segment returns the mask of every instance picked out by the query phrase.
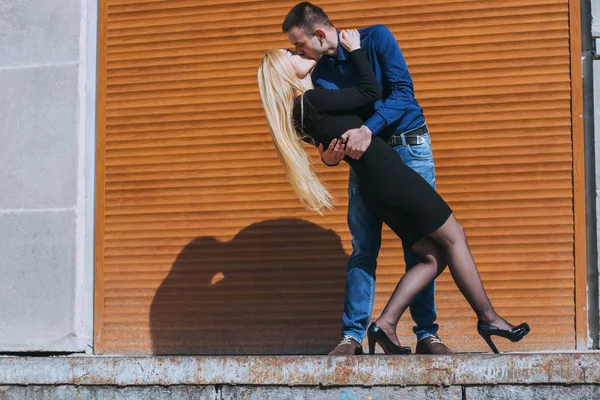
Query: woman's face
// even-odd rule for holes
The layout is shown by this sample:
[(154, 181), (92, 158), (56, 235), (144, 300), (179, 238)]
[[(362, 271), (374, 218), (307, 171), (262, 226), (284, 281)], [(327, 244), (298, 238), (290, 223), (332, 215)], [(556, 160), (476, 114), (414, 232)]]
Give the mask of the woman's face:
[(317, 63), (313, 60), (304, 58), (287, 49), (283, 49), (280, 51), (284, 52), (285, 58), (285, 62), (291, 72), (295, 74), (298, 78), (302, 79), (306, 77)]

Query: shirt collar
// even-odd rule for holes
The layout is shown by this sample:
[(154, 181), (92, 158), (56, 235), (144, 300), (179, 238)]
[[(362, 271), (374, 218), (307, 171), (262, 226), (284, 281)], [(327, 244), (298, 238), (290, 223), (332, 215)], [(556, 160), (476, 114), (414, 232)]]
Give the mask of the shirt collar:
[(340, 37), (339, 38), (340, 31), (335, 31), (337, 32), (338, 42), (338, 48), (337, 57), (331, 57), (336, 61), (346, 61), (349, 57), (349, 52), (347, 52), (341, 44)]

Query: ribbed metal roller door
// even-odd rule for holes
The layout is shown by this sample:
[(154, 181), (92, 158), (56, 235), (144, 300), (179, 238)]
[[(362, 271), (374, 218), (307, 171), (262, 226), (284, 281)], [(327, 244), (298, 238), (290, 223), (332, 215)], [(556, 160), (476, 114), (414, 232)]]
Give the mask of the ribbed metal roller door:
[[(303, 210), (290, 190), (272, 148), (257, 89), (256, 68), (266, 48), (289, 46), (279, 26), (294, 1), (154, 1), (100, 0), (99, 60), (95, 352), (102, 353), (221, 354), (297, 353), (322, 354), (337, 342), (341, 321), (346, 260), (350, 252), (350, 237), (346, 223), (348, 168), (317, 168), (339, 200), (339, 207), (324, 218)], [(498, 310), (513, 322), (529, 321), (534, 332), (521, 345), (501, 344), (503, 350), (573, 349), (585, 336), (585, 279), (582, 192), (581, 128), (571, 110), (579, 108), (578, 65), (571, 72), (571, 60), (577, 61), (578, 39), (569, 36), (578, 29), (577, 6), (563, 0), (448, 1), (444, 0), (344, 1), (326, 0), (316, 3), (325, 8), (338, 28), (385, 24), (393, 31), (405, 54), (432, 134), (440, 193), (447, 199), (464, 225), (486, 287)], [(438, 280), (437, 301), (442, 338), (458, 351), (486, 351), (475, 330), (476, 319), (446, 272)], [(380, 312), (404, 269), (400, 242), (386, 228), (379, 262), (375, 317)], [(415, 343), (408, 313), (399, 328), (401, 342)]]

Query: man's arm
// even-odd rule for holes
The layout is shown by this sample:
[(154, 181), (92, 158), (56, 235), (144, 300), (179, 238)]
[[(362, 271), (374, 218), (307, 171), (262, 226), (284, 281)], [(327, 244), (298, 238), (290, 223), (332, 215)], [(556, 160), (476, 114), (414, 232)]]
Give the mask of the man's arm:
[(347, 131), (342, 137), (346, 142), (346, 154), (355, 159), (359, 159), (366, 150), (373, 136), (378, 134), (387, 126), (400, 119), (408, 107), (414, 100), (414, 92), (410, 75), (405, 60), (396, 40), (387, 27), (380, 25), (374, 33), (373, 46), (381, 68), (384, 87), (383, 92), (388, 96), (382, 99), (382, 103), (373, 115), (359, 128)]
[(382, 100), (382, 104), (370, 118), (364, 124), (375, 136), (379, 133), (387, 126), (401, 118), (410, 104), (414, 101), (414, 91), (411, 78), (404, 57), (396, 40), (387, 27), (383, 26), (379, 26), (375, 32), (373, 45), (381, 67), (383, 78), (383, 92), (388, 96)]

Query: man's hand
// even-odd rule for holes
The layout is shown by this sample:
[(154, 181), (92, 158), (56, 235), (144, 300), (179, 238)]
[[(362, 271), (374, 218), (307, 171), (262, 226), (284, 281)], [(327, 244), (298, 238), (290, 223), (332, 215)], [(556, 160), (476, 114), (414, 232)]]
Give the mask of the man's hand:
[(372, 133), (369, 128), (363, 125), (361, 128), (353, 129), (346, 131), (341, 137), (346, 145), (346, 149), (345, 153), (351, 158), (358, 160), (363, 154), (367, 149), (371, 142), (372, 138)]
[(326, 165), (330, 166), (334, 166), (340, 163), (344, 157), (345, 150), (345, 146), (342, 140), (337, 139), (333, 139), (326, 150), (323, 149), (323, 143), (319, 144), (318, 149), (322, 160)]

